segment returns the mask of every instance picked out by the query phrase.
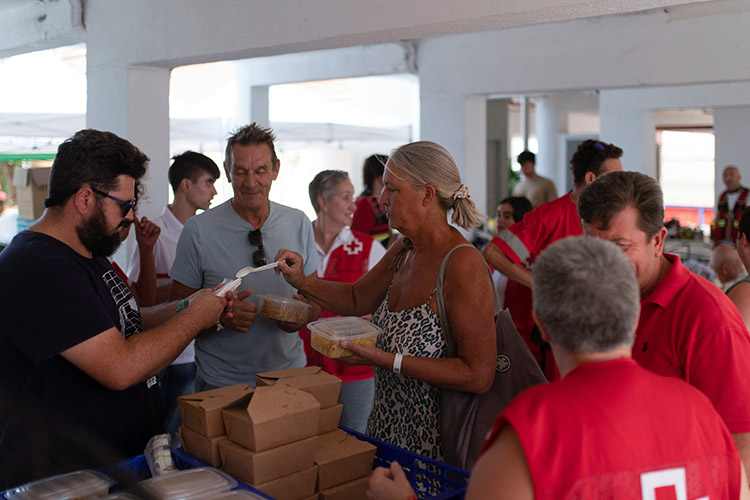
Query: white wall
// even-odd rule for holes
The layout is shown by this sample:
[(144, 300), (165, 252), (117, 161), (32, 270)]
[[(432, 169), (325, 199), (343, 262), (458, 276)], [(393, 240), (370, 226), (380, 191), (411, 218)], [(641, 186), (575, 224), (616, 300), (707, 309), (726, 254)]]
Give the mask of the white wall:
[(750, 130), (750, 106), (728, 108), (720, 107), (714, 108), (715, 152), (715, 192), (718, 196), (725, 188), (722, 179), (723, 168), (729, 164), (737, 166), (743, 178), (743, 185), (750, 183), (750, 142), (747, 137)]
[[(0, 29), (0, 56), (30, 50), (80, 37), (83, 24), (88, 48), (89, 96), (89, 125), (145, 138), (144, 151), (159, 163), (168, 156), (163, 105), (149, 93), (163, 91), (164, 74), (156, 78), (143, 70), (143, 66), (167, 69), (183, 64), (274, 55), (417, 39), (416, 66), (421, 82), (421, 136), (445, 145), (461, 166), (477, 152), (467, 154), (466, 133), (477, 125), (467, 122), (467, 96), (532, 94), (543, 95), (561, 91), (632, 88), (677, 86), (715, 83), (720, 91), (732, 82), (750, 82), (750, 58), (745, 56), (750, 42), (750, 3), (744, 0), (685, 1), (675, 0), (537, 0), (524, 2), (487, 0), (466, 3), (430, 0), (401, 1), (329, 0), (322, 9), (318, 3), (293, 0), (269, 2), (262, 0), (87, 0), (82, 23), (76, 13), (77, 1), (62, 2), (16, 2), (2, 9), (4, 31)], [(615, 102), (616, 94), (610, 94), (602, 120), (603, 139), (626, 144), (626, 157), (650, 171), (651, 144), (648, 137), (653, 118), (648, 110), (641, 117), (634, 108), (618, 122), (612, 114), (623, 106)], [(344, 51), (329, 71), (342, 76), (358, 72), (370, 58), (366, 49), (355, 49), (351, 58)], [(304, 53), (282, 70), (295, 79), (315, 68), (298, 63), (306, 59)]]

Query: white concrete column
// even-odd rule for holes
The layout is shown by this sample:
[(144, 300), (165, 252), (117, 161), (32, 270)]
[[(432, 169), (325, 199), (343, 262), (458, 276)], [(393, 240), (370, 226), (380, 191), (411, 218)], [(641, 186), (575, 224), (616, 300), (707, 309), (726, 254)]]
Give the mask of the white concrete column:
[(715, 157), (715, 193), (721, 193), (725, 188), (722, 179), (722, 173), (725, 166), (731, 164), (737, 166), (741, 173), (743, 186), (750, 184), (750, 143), (747, 139), (747, 134), (750, 129), (750, 106), (739, 106), (735, 107), (722, 107), (714, 109)]
[(617, 98), (612, 99), (603, 91), (600, 98), (601, 140), (621, 147), (624, 151), (622, 161), (624, 170), (638, 171), (656, 178), (657, 174), (656, 167), (655, 113), (651, 110), (634, 106), (624, 107), (617, 105), (621, 102)]
[[(421, 110), (421, 139), (437, 142), (448, 150), (454, 158), (464, 179), (466, 173), (466, 95), (448, 89), (426, 88), (422, 79), (421, 82), (420, 96)], [(480, 120), (479, 116), (474, 116), (473, 120)], [(468, 187), (473, 191), (473, 186)]]
[(147, 175), (144, 181), (146, 196), (139, 203), (139, 214), (152, 218), (157, 217), (168, 200), (169, 186), (167, 176), (170, 158), (169, 149), (169, 80), (170, 70), (161, 68), (134, 66), (129, 68), (89, 65), (88, 70), (88, 95), (87, 126), (96, 129), (110, 131), (129, 140), (146, 154), (151, 159)]
[(487, 205), (483, 212), (489, 216), (494, 216), (496, 207), (496, 203), (507, 196), (509, 192), (508, 152), (509, 148), (508, 137), (508, 109), (509, 99), (489, 99), (487, 103), (487, 113), (486, 133), (487, 137), (486, 148), (486, 184)]
[(487, 133), (486, 96), (467, 96), (451, 89), (426, 86), (421, 79), (423, 85), (420, 92), (421, 110), (421, 139), (437, 142), (448, 150), (454, 158), (459, 169), (464, 184), (469, 188), (473, 200), (480, 211), (485, 211), (487, 202), (486, 195), (486, 145)]
[(159, 215), (168, 201), (169, 190), (168, 169), (170, 164), (169, 83), (170, 70), (152, 67), (131, 67), (129, 71), (128, 88), (128, 103), (127, 138), (151, 158), (148, 173), (144, 183), (146, 188), (146, 198), (139, 208), (139, 214), (153, 218)]
[[(90, 58), (87, 70), (88, 84), (87, 127), (112, 132), (127, 139), (149, 156), (150, 164), (144, 181), (145, 195), (139, 202), (138, 215), (152, 219), (158, 216), (168, 201), (169, 185), (167, 175), (170, 160), (169, 147), (169, 69), (138, 66), (96, 65), (96, 57)], [(128, 239), (113, 257), (123, 269), (127, 269), (129, 256), (134, 242), (134, 231), (131, 231)]]
[(538, 145), (538, 150), (536, 160), (536, 170), (539, 175), (550, 178), (556, 185), (558, 194), (565, 192), (566, 178), (566, 170), (558, 168), (560, 134), (566, 133), (566, 114), (562, 107), (561, 96), (550, 95), (535, 99), (535, 128)]
[(466, 103), (466, 133), (465, 137), (466, 147), (466, 163), (462, 178), (463, 183), (469, 188), (472, 199), (480, 212), (487, 214), (487, 130), (487, 106), (488, 102), (486, 96), (467, 96)]
[(269, 86), (252, 86), (250, 89), (250, 121), (255, 122), (266, 127), (270, 126), (269, 109)]

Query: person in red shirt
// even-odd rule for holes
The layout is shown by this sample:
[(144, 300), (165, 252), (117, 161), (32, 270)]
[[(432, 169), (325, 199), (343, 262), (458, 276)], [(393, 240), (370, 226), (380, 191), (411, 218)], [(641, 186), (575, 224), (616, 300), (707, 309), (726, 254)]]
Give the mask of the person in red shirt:
[[(587, 237), (573, 237), (554, 243), (538, 258), (533, 276), (534, 318), (553, 351), (563, 377), (557, 382), (535, 386), (517, 396), (498, 418), (469, 480), (465, 499), (560, 499), (564, 498), (721, 499), (748, 499), (750, 492), (737, 449), (723, 421), (704, 394), (679, 379), (654, 374), (631, 359), (631, 348), (639, 312), (639, 288), (633, 267), (613, 243)], [(398, 463), (387, 469), (377, 469), (371, 477), (368, 499), (409, 499), (410, 485)], [(581, 313), (581, 303), (586, 305), (585, 315)]]
[(717, 287), (689, 271), (676, 255), (662, 253), (666, 234), (662, 193), (656, 180), (638, 172), (621, 172), (597, 180), (581, 192), (578, 208), (585, 234), (613, 241), (622, 249), (633, 265), (640, 288), (641, 312), (632, 353), (634, 359), (642, 366), (660, 375), (682, 378), (705, 394), (722, 417), (736, 443), (746, 469), (750, 466), (750, 370), (747, 363), (750, 358), (750, 336), (736, 307)]
[(363, 166), (363, 180), (366, 187), (356, 200), (356, 206), (351, 225), (352, 230), (369, 235), (387, 248), (390, 240), (391, 232), (385, 208), (379, 202), (380, 193), (383, 189), (383, 178), (385, 166), (388, 159), (388, 155), (375, 154), (366, 159)]
[(558, 199), (543, 204), (525, 215), (523, 219), (500, 233), (481, 252), (492, 267), (509, 278), (505, 294), (505, 306), (509, 309), (517, 329), (542, 367), (548, 380), (556, 380), (559, 376), (552, 357), (546, 355), (547, 350), (538, 338), (532, 339), (534, 324), (531, 314), (533, 308), (530, 289), (533, 264), (540, 253), (552, 243), (567, 236), (581, 235), (582, 231), (576, 207), (579, 194), (584, 187), (599, 177), (610, 172), (622, 170), (621, 158), (623, 150), (614, 145), (588, 139), (580, 144), (570, 161), (575, 188)]

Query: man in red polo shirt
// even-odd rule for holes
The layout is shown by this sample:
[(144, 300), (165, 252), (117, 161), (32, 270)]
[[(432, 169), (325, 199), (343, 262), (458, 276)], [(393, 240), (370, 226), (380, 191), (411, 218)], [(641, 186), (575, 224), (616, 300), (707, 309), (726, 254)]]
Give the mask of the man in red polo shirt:
[(538, 339), (532, 340), (534, 325), (531, 313), (532, 309), (531, 286), (532, 267), (537, 257), (547, 246), (564, 237), (581, 235), (582, 231), (576, 207), (578, 196), (582, 189), (597, 178), (610, 172), (622, 170), (621, 158), (623, 150), (614, 145), (588, 139), (580, 144), (570, 161), (574, 180), (575, 189), (555, 200), (543, 204), (525, 215), (523, 219), (500, 233), (483, 250), (484, 258), (497, 270), (509, 278), (505, 296), (505, 305), (509, 310), (517, 328), (547, 376), (548, 380), (555, 380), (560, 377), (551, 355), (547, 356)]
[(641, 312), (632, 353), (639, 364), (658, 374), (682, 378), (705, 394), (722, 417), (737, 445), (746, 470), (750, 465), (750, 349), (750, 336), (740, 315), (733, 303), (714, 285), (692, 273), (683, 266), (678, 256), (662, 253), (666, 234), (662, 193), (658, 183), (652, 178), (636, 172), (620, 172), (602, 178), (586, 187), (579, 197), (578, 208), (585, 234), (613, 241), (623, 250), (634, 266), (641, 293)]

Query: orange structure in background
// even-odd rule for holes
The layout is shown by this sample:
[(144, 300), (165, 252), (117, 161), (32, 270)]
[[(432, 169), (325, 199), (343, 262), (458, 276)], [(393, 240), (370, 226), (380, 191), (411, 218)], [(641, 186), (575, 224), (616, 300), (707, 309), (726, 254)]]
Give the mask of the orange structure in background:
[(709, 225), (713, 222), (714, 216), (713, 207), (669, 207), (665, 207), (665, 222), (674, 218), (678, 220), (681, 227), (688, 227), (697, 228), (704, 224)]

